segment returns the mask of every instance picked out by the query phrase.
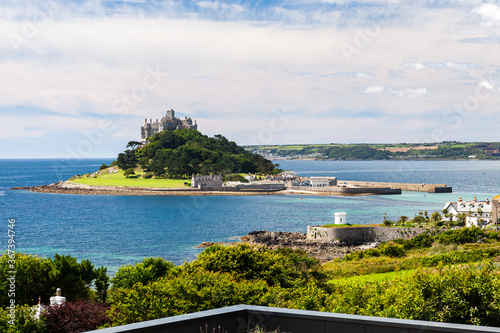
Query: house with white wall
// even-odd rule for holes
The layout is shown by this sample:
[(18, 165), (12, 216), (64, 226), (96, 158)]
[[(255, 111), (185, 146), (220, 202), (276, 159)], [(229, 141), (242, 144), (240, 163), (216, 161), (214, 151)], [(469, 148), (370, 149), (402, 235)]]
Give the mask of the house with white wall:
[(466, 226), (474, 226), (485, 227), (489, 225), (495, 224), (495, 223), (500, 215), (500, 207), (499, 200), (491, 200), (487, 199), (484, 201), (478, 201), (476, 197), (471, 201), (463, 201), (461, 197), (457, 202), (447, 202), (442, 210), (447, 210), (448, 214), (452, 214), (452, 221), (459, 221), (459, 214), (466, 214)]

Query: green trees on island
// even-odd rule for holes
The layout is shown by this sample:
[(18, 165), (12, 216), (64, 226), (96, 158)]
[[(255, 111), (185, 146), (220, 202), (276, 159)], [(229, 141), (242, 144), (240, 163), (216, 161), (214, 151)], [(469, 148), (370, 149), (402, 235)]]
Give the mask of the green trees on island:
[(147, 145), (140, 147), (138, 142), (132, 141), (127, 145), (127, 150), (119, 154), (117, 160), (117, 166), (124, 170), (138, 166), (147, 171), (151, 171), (155, 177), (183, 178), (196, 174), (205, 174), (262, 173), (266, 174), (279, 172), (278, 166), (259, 155), (251, 153), (221, 135), (216, 135), (212, 138), (202, 134), (196, 130), (179, 129), (172, 131), (164, 131), (150, 137)]

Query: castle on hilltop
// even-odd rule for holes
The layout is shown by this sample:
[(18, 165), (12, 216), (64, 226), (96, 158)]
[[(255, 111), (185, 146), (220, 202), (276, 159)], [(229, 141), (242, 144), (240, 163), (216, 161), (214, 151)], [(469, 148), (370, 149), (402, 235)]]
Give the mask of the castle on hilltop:
[(157, 121), (153, 123), (151, 118), (149, 124), (146, 118), (144, 126), (141, 126), (141, 142), (145, 143), (148, 138), (165, 130), (186, 129), (197, 129), (197, 124), (195, 119), (194, 123), (191, 118), (186, 116), (183, 120), (175, 116), (175, 111), (172, 109), (167, 111), (166, 116), (161, 119), (161, 121), (155, 120)]

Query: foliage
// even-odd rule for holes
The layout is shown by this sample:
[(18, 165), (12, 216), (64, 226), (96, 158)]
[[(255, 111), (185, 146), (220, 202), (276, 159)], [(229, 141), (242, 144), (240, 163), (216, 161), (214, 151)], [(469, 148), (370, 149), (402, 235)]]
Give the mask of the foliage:
[(79, 300), (81, 301), (67, 302), (61, 305), (47, 306), (43, 315), (45, 326), (50, 333), (83, 332), (97, 329), (100, 326), (111, 323), (106, 313), (110, 309), (109, 305), (96, 303), (86, 300)]
[(216, 272), (224, 272), (231, 273), (240, 279), (253, 280), (262, 279), (272, 286), (276, 285), (286, 287), (302, 284), (311, 279), (322, 281), (326, 279), (318, 260), (308, 256), (305, 252), (286, 248), (281, 248), (274, 251), (264, 247), (254, 247), (247, 244), (239, 244), (236, 246), (224, 246), (216, 245), (206, 248), (203, 252), (199, 254), (197, 260), (189, 264), (186, 264), (186, 269), (193, 271), (200, 269)]
[(116, 272), (115, 276), (112, 280), (112, 289), (123, 288), (132, 288), (136, 283), (140, 283), (144, 285), (158, 280), (163, 277), (167, 276), (168, 272), (174, 268), (174, 264), (159, 257), (157, 258), (150, 257), (145, 259), (141, 262), (134, 265), (123, 266)]
[(434, 237), (427, 233), (425, 233), (416, 236), (410, 239), (404, 240), (403, 243), (404, 250), (419, 249), (426, 248), (431, 247), (434, 241)]
[(102, 170), (107, 168), (109, 167), (105, 164), (102, 164), (99, 169), (100, 170)]
[[(104, 280), (108, 279), (106, 272), (106, 268), (102, 267), (97, 269), (87, 259), (77, 263), (77, 259), (68, 255), (60, 255), (56, 254), (53, 258), (42, 258), (32, 255), (27, 255), (20, 253), (16, 253), (15, 258), (16, 284), (23, 287), (16, 289), (16, 304), (23, 304), (34, 305), (38, 303), (38, 297), (41, 296), (43, 303), (48, 303), (50, 297), (54, 295), (57, 288), (61, 288), (65, 296), (68, 300), (83, 299), (91, 297), (95, 297), (94, 291), (90, 288), (93, 282), (96, 287), (98, 295), (104, 296), (107, 286)], [(9, 260), (9, 256), (6, 252), (0, 259), (0, 303), (3, 307), (9, 305), (8, 292)]]
[(405, 256), (405, 251), (403, 246), (399, 244), (389, 243), (382, 243), (379, 249), (381, 255), (383, 255), (391, 257), (401, 257)]
[(148, 179), (152, 178), (153, 177), (153, 173), (151, 172), (146, 172), (143, 174), (143, 178)]
[(48, 332), (44, 326), (44, 320), (38, 320), (34, 318), (35, 313), (35, 309), (27, 305), (16, 305), (15, 310), (15, 318), (13, 323), (12, 320), (12, 316), (9, 316), (11, 313), (9, 308), (0, 308), (0, 332), (11, 333), (43, 333)]
[(123, 170), (126, 170), (130, 168), (135, 168), (137, 165), (137, 160), (136, 155), (134, 150), (127, 150), (123, 153), (120, 153), (117, 158), (116, 163), (119, 168)]
[(127, 178), (131, 175), (135, 175), (135, 171), (134, 168), (129, 168), (124, 171), (123, 175)]
[(468, 159), (470, 155), (475, 155), (477, 159), (499, 159), (500, 154), (488, 152), (487, 150), (498, 149), (498, 142), (480, 143), (478, 142), (472, 143), (442, 142), (425, 144), (426, 148), (416, 144), (369, 145), (363, 144), (337, 144), (289, 145), (273, 146), (265, 145), (251, 148), (254, 152), (265, 153), (285, 157), (310, 157), (313, 155), (319, 159), (346, 159), (363, 160), (412, 159)]
[(186, 270), (180, 270), (176, 273), (147, 285), (135, 284), (133, 288), (125, 288), (113, 289), (109, 297), (112, 305), (109, 315), (114, 325), (120, 325), (194, 312), (240, 304), (265, 305), (269, 303), (268, 298), (272, 298), (272, 294), (266, 295), (270, 292), (270, 288), (265, 281), (259, 280), (250, 281), (239, 279), (230, 273), (202, 271), (190, 272)]
[[(391, 152), (374, 149), (367, 145), (347, 145), (345, 146), (336, 146), (330, 147), (324, 150), (323, 154), (325, 158), (332, 159), (337, 159), (341, 158), (345, 160), (380, 160), (389, 159)], [(299, 150), (297, 153), (298, 154), (302, 153)]]
[(346, 283), (336, 284), (328, 307), (328, 311), (374, 316), (380, 316), (407, 319), (415, 319), (448, 322), (468, 324), (496, 326), (500, 325), (500, 280), (491, 263), (484, 263), (480, 265), (468, 265), (457, 267), (439, 267), (435, 269), (418, 269), (409, 277), (403, 277), (388, 281), (371, 283)]
[(260, 173), (276, 173), (280, 171), (275, 164), (259, 155), (251, 153), (221, 135), (216, 135), (212, 138), (202, 134), (196, 130), (190, 129), (178, 129), (173, 131), (163, 131), (149, 138), (149, 143), (143, 147), (132, 150), (127, 150), (118, 156), (118, 164), (120, 168), (125, 169), (136, 166), (137, 162), (148, 161), (148, 168), (157, 177), (184, 178), (193, 174), (207, 174)]
[(467, 227), (465, 228), (456, 229), (447, 231), (435, 236), (436, 241), (440, 243), (446, 244), (450, 244), (452, 243), (456, 244), (475, 243), (482, 240), (486, 237), (484, 230), (478, 227)]

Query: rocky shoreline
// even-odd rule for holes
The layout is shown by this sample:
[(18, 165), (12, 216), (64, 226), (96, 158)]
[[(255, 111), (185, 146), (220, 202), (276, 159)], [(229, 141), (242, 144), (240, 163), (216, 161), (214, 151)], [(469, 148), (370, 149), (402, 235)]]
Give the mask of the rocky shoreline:
[[(265, 246), (271, 249), (283, 248), (284, 247), (303, 250), (311, 256), (316, 258), (322, 263), (339, 258), (343, 258), (348, 254), (352, 252), (376, 247), (380, 243), (370, 243), (354, 245), (346, 245), (339, 242), (324, 242), (308, 240), (305, 233), (295, 232), (274, 232), (273, 231), (254, 231), (245, 236), (241, 237), (241, 242), (259, 246)], [(217, 244), (238, 244), (236, 243), (228, 243), (224, 242), (220, 243), (204, 242), (197, 247), (202, 248)]]

